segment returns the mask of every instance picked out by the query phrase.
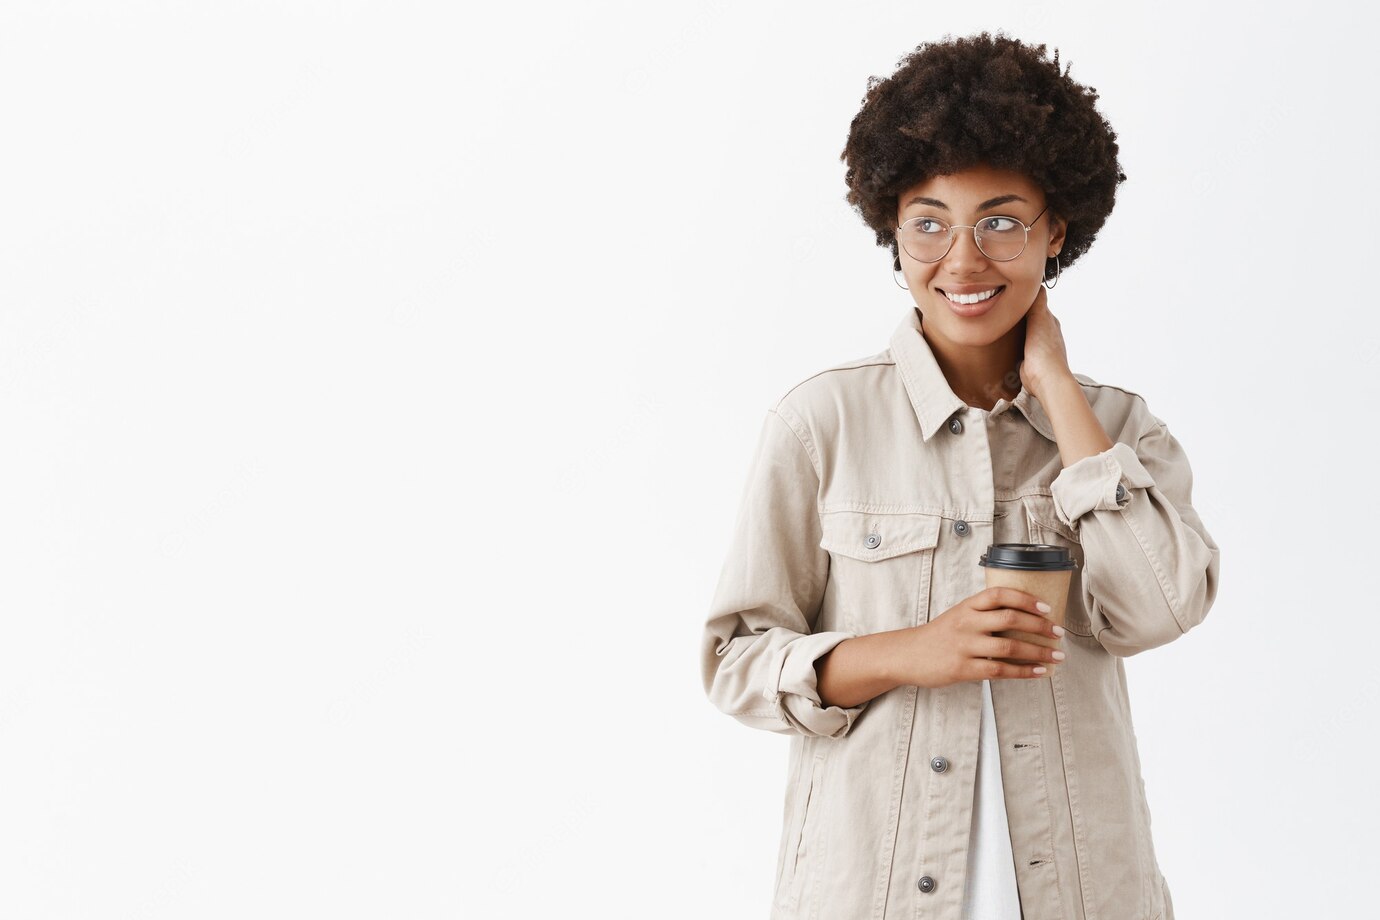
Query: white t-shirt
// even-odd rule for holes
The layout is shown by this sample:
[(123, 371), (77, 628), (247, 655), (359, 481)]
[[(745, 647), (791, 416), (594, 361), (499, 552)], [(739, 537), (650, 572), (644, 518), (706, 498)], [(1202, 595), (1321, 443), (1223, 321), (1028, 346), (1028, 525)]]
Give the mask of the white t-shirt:
[(968, 857), (968, 876), (962, 915), (965, 920), (1022, 920), (1004, 796), (990, 681), (982, 680), (983, 702), (973, 816)]

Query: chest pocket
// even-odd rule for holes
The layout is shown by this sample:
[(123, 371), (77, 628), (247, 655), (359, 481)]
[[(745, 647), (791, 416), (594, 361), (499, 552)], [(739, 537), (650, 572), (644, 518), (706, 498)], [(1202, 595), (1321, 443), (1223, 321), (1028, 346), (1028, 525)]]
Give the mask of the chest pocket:
[(1092, 637), (1093, 633), (1088, 612), (1083, 600), (1082, 581), (1084, 566), (1084, 553), (1079, 536), (1059, 519), (1055, 511), (1052, 497), (1044, 494), (1023, 496), (1022, 501), (1025, 511), (1030, 542), (1066, 547), (1077, 565), (1070, 580), (1069, 596), (1066, 604), (1065, 625), (1070, 632), (1083, 637)]
[(823, 600), (823, 620), (860, 635), (920, 625), (929, 619), (930, 588), (942, 517), (925, 513), (882, 514), (843, 510), (821, 512), (822, 537), (819, 546), (830, 553), (830, 569)]

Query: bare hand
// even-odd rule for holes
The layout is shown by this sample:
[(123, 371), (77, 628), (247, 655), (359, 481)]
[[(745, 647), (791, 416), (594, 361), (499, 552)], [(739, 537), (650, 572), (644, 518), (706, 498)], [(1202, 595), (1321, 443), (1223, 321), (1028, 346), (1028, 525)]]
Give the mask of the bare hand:
[[(937, 688), (963, 681), (1017, 678), (1040, 678), (1048, 675), (1034, 672), (1037, 665), (1054, 661), (1053, 649), (1020, 639), (994, 636), (994, 632), (1013, 629), (1048, 637), (1063, 644), (1053, 631), (1055, 624), (1035, 606), (1040, 599), (1033, 595), (1010, 587), (990, 587), (963, 600), (926, 624), (901, 630), (898, 641), (906, 644), (897, 657), (906, 663), (898, 676), (899, 684)], [(1037, 664), (1011, 663), (993, 659), (1009, 659)]]
[(1045, 286), (1041, 285), (1037, 288), (1036, 298), (1025, 316), (1025, 337), (1023, 358), (1019, 371), (1022, 384), (1038, 399), (1042, 398), (1042, 389), (1045, 383), (1064, 377), (1072, 377), (1059, 321), (1049, 310)]

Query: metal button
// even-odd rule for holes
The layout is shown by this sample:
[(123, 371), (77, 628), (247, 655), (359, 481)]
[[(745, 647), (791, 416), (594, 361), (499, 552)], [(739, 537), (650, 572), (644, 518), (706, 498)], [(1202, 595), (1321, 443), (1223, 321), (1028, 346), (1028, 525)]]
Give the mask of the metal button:
[(1124, 500), (1126, 496), (1126, 490), (1123, 484), (1118, 483), (1115, 496), (1117, 501), (1119, 502)]
[(966, 535), (970, 529), (970, 525), (965, 520), (957, 520), (953, 526), (953, 530), (957, 535), (962, 536)]
[(919, 879), (918, 886), (921, 891), (926, 893), (934, 891), (937, 884), (933, 878), (929, 876), (924, 876)]
[(950, 764), (945, 757), (937, 756), (931, 760), (930, 765), (933, 771), (940, 773), (945, 772)]
[(865, 546), (870, 549), (875, 549), (880, 545), (881, 539), (877, 533), (870, 533), (865, 540)]
[(954, 416), (949, 422), (948, 427), (951, 433), (956, 434), (962, 433), (963, 425), (960, 419)]

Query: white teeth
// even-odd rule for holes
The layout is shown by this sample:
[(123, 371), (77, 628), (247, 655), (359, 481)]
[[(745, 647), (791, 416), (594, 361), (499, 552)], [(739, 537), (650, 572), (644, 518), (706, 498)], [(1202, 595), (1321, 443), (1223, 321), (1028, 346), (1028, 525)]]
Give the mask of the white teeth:
[(996, 294), (999, 289), (993, 289), (979, 294), (963, 295), (954, 295), (944, 291), (946, 297), (953, 302), (963, 304), (974, 304), (988, 299)]

